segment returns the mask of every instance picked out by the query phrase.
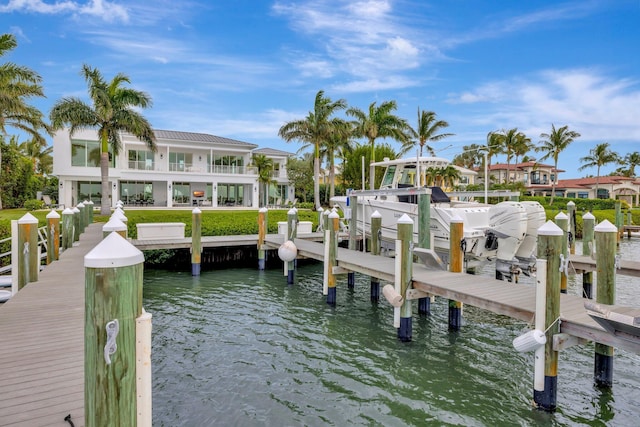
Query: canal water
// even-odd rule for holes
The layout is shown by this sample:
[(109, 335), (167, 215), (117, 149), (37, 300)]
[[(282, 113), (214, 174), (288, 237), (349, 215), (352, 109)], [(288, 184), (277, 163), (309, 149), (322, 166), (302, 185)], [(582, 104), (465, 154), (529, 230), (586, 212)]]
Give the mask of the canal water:
[[(560, 355), (558, 382), (558, 410), (551, 414), (532, 409), (533, 379), (533, 353), (516, 353), (511, 341), (529, 328), (527, 324), (465, 305), (463, 330), (454, 334), (447, 329), (447, 302), (439, 298), (432, 306), (432, 315), (424, 318), (414, 314), (413, 342), (403, 343), (396, 338), (391, 307), (383, 300), (376, 305), (369, 301), (369, 277), (356, 275), (356, 290), (350, 291), (340, 282), (336, 308), (328, 307), (322, 294), (322, 269), (318, 263), (300, 267), (295, 285), (288, 286), (280, 268), (261, 272), (254, 268), (207, 271), (200, 276), (157, 270), (145, 270), (144, 306), (153, 316), (153, 426), (523, 426), (538, 425), (561, 426), (587, 425), (636, 426), (640, 417), (640, 356), (616, 350), (613, 390), (604, 392), (593, 386), (593, 344), (571, 348)], [(617, 276), (618, 303), (640, 307), (640, 280)], [(640, 239), (622, 244), (623, 256), (629, 258), (640, 249)], [(582, 287), (579, 279), (570, 279), (569, 291), (577, 294)]]

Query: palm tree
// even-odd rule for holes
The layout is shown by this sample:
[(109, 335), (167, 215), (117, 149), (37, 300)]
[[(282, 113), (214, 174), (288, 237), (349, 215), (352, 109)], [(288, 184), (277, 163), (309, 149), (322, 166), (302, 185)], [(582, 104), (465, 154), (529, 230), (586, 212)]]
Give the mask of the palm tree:
[(441, 169), (440, 172), (442, 179), (442, 183), (444, 187), (452, 188), (455, 184), (455, 183), (459, 181), (461, 177), (461, 173), (455, 166), (451, 165), (447, 165), (446, 167)]
[(556, 129), (553, 123), (551, 133), (541, 133), (540, 137), (545, 139), (540, 141), (541, 146), (536, 147), (536, 151), (546, 153), (538, 161), (543, 161), (551, 157), (554, 161), (554, 165), (555, 179), (552, 180), (552, 192), (550, 202), (551, 205), (555, 196), (555, 189), (558, 176), (558, 160), (559, 154), (567, 148), (570, 143), (581, 135), (577, 132), (568, 130), (568, 125)]
[(324, 143), (321, 147), (321, 156), (327, 158), (329, 170), (329, 182), (330, 186), (329, 197), (329, 203), (331, 207), (330, 201), (335, 195), (335, 155), (343, 156), (352, 150), (351, 142), (351, 138), (353, 131), (352, 124), (343, 120), (336, 118), (332, 120), (334, 128), (334, 131)]
[(507, 172), (506, 183), (508, 184), (511, 178), (510, 165), (511, 159), (517, 154), (515, 154), (518, 149), (518, 144), (526, 143), (527, 140), (530, 141), (530, 139), (516, 128), (513, 128), (508, 130), (503, 129), (503, 130), (497, 132), (493, 132), (491, 137), (493, 145), (498, 144), (501, 148), (500, 152), (506, 154), (507, 164)]
[(314, 146), (314, 203), (316, 209), (320, 207), (319, 183), (320, 167), (320, 146), (330, 138), (334, 130), (334, 122), (331, 121), (331, 117), (337, 110), (346, 108), (346, 101), (341, 99), (334, 102), (329, 98), (324, 96), (324, 91), (320, 90), (316, 95), (313, 111), (309, 112), (306, 118), (289, 122), (282, 126), (279, 130), (278, 135), (288, 142), (295, 140)]
[[(45, 143), (45, 139), (39, 131), (43, 130), (49, 134), (49, 129), (43, 118), (43, 113), (26, 102), (32, 97), (45, 97), (41, 85), (42, 79), (40, 75), (28, 68), (9, 62), (0, 65), (0, 133), (7, 136), (7, 127), (12, 127), (21, 130), (28, 134), (35, 140)], [(10, 34), (2, 34), (0, 38), (0, 57), (18, 46), (15, 37)], [(2, 200), (0, 194), (0, 209), (2, 209)], [(2, 159), (0, 154), (0, 165)]]
[(627, 153), (622, 161), (622, 163), (628, 167), (627, 172), (626, 170), (626, 175), (630, 177), (635, 177), (635, 167), (640, 165), (640, 152), (635, 151), (637, 152)]
[(618, 154), (609, 149), (610, 144), (606, 142), (597, 145), (589, 151), (589, 155), (588, 155), (579, 159), (582, 164), (577, 170), (583, 170), (590, 167), (596, 166), (597, 168), (596, 184), (595, 189), (596, 198), (598, 198), (598, 191), (600, 172), (600, 168), (610, 163), (619, 162), (620, 159)]
[[(367, 138), (371, 148), (371, 153), (370, 162), (375, 163), (375, 139), (391, 137), (403, 144), (409, 139), (408, 132), (409, 126), (405, 120), (396, 116), (392, 113), (397, 107), (396, 101), (385, 101), (376, 108), (376, 102), (371, 103), (367, 114), (355, 107), (347, 109), (346, 114), (355, 118), (354, 125), (354, 136)], [(371, 176), (369, 184), (371, 189), (373, 189), (375, 179)]]
[(257, 168), (258, 172), (259, 194), (259, 198), (262, 199), (262, 206), (267, 205), (268, 201), (269, 187), (272, 183), (276, 182), (272, 176), (274, 164), (272, 159), (262, 154), (253, 154), (252, 164)]
[(156, 151), (155, 136), (150, 124), (144, 116), (135, 109), (150, 107), (152, 102), (150, 96), (144, 92), (122, 86), (126, 83), (130, 83), (129, 77), (121, 73), (116, 74), (110, 82), (106, 81), (100, 71), (85, 64), (81, 73), (87, 83), (89, 95), (92, 105), (88, 105), (79, 99), (74, 97), (63, 98), (55, 103), (50, 113), (50, 120), (54, 129), (61, 129), (65, 124), (70, 127), (70, 136), (78, 130), (89, 129), (97, 129), (100, 141), (101, 199), (101, 214), (106, 215), (110, 214), (109, 191), (109, 147), (115, 157), (122, 146), (120, 132), (128, 132), (144, 142), (151, 151)]
[(30, 141), (26, 141), (20, 144), (18, 148), (25, 157), (29, 158), (33, 166), (33, 171), (42, 175), (51, 173), (53, 147), (44, 145), (39, 141), (35, 139), (31, 139)]
[(531, 139), (521, 132), (519, 132), (516, 136), (514, 143), (513, 149), (513, 153), (515, 157), (515, 164), (519, 163), (518, 161), (521, 155), (523, 158), (524, 163), (524, 157), (533, 147)]
[(436, 113), (431, 111), (422, 111), (418, 107), (418, 119), (416, 128), (407, 127), (409, 134), (413, 139), (406, 141), (402, 148), (401, 154), (405, 154), (414, 147), (417, 143), (419, 147), (419, 156), (423, 157), (423, 149), (426, 148), (431, 156), (435, 156), (434, 148), (426, 143), (431, 141), (436, 142), (453, 135), (452, 133), (445, 133), (437, 134), (440, 130), (449, 126), (448, 122), (436, 119)]

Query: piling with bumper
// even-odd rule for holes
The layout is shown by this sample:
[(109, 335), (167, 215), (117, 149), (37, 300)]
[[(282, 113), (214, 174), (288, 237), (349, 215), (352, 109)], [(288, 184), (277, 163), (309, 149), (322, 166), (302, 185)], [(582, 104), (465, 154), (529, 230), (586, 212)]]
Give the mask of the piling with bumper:
[[(461, 243), (464, 237), (464, 225), (463, 220), (460, 216), (456, 215), (450, 220), (450, 244), (449, 267), (449, 272), (459, 273), (463, 273), (463, 268), (464, 254)], [(462, 315), (463, 305), (461, 301), (449, 300), (448, 307), (449, 307), (448, 314), (449, 330), (456, 331), (460, 329), (462, 325)]]
[(50, 213), (48, 213), (46, 217), (47, 221), (47, 264), (48, 264), (59, 259), (60, 241), (60, 220), (61, 216), (56, 211), (52, 209)]
[[(587, 256), (592, 256), (593, 248), (595, 243), (594, 238), (595, 216), (588, 212), (582, 216), (583, 223), (582, 240), (582, 255)], [(583, 297), (590, 299), (592, 299), (592, 293), (593, 273), (590, 271), (585, 271), (582, 275), (583, 293)]]
[(202, 211), (197, 207), (192, 210), (192, 237), (191, 254), (192, 276), (199, 276), (201, 271), (201, 262), (202, 246), (201, 242), (202, 228)]
[(38, 220), (31, 214), (27, 213), (17, 221), (18, 227), (18, 255), (17, 259), (18, 277), (18, 290), (22, 289), (28, 283), (37, 281), (39, 272), (38, 239), (37, 228), (38, 230)]
[[(381, 249), (381, 236), (382, 216), (376, 209), (371, 216), (371, 230), (370, 247), (372, 255), (380, 255)], [(371, 275), (370, 290), (370, 298), (371, 302), (378, 302), (380, 297), (380, 279)]]
[(398, 338), (404, 342), (412, 341), (412, 303), (410, 299), (406, 298), (407, 292), (411, 285), (413, 270), (413, 256), (412, 252), (413, 240), (413, 229), (414, 223), (408, 215), (404, 214), (398, 221), (397, 226), (396, 257), (396, 270), (396, 279), (399, 283), (399, 293), (405, 299), (400, 310), (400, 324), (398, 330)]

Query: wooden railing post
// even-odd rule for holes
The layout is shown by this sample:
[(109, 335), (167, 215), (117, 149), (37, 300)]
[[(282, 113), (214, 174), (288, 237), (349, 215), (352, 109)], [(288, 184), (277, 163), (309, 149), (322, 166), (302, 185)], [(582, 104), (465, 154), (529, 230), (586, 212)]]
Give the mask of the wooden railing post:
[[(372, 255), (380, 255), (381, 249), (381, 234), (382, 216), (376, 209), (371, 216), (371, 236), (370, 240), (371, 252)], [(380, 282), (379, 278), (372, 276), (370, 286), (370, 298), (371, 302), (378, 302), (380, 295)]]
[(103, 239), (113, 232), (117, 233), (126, 239), (127, 237), (127, 226), (121, 221), (117, 218), (112, 216), (108, 222), (102, 227), (103, 235)]
[(59, 259), (60, 241), (60, 220), (61, 216), (56, 211), (52, 209), (46, 216), (47, 222), (47, 264)]
[[(618, 235), (618, 229), (612, 224), (608, 220), (604, 220), (595, 227), (596, 255), (597, 280), (596, 289), (596, 303), (611, 305), (615, 304), (616, 248)], [(613, 371), (614, 349), (613, 347), (596, 342), (595, 347), (594, 379), (597, 386), (601, 387), (610, 388), (613, 382)]]
[[(591, 256), (594, 243), (595, 245), (594, 238), (595, 216), (588, 212), (582, 216), (583, 223), (582, 240), (582, 255), (587, 256)], [(592, 293), (593, 273), (590, 271), (585, 271), (582, 275), (583, 293), (583, 297), (590, 299), (592, 299)]]
[(69, 208), (65, 208), (62, 213), (62, 245), (63, 249), (68, 249), (72, 247), (74, 236), (74, 214), (73, 209)]
[[(563, 240), (561, 253), (563, 261), (567, 263), (568, 255), (568, 235), (569, 217), (565, 214), (563, 212), (559, 212), (555, 217), (555, 223), (563, 232)], [(561, 293), (567, 293), (567, 274), (564, 268), (561, 277), (561, 284), (560, 289)]]
[(192, 235), (191, 254), (192, 276), (200, 276), (201, 268), (201, 262), (202, 246), (201, 242), (202, 226), (202, 214), (200, 209), (197, 207), (192, 210)]
[(258, 227), (259, 231), (258, 236), (258, 269), (261, 271), (265, 270), (266, 266), (266, 259), (265, 240), (267, 232), (267, 217), (268, 209), (265, 207), (261, 207), (258, 212)]
[(400, 294), (404, 300), (400, 310), (400, 326), (398, 330), (398, 338), (404, 342), (408, 342), (412, 340), (412, 303), (411, 299), (407, 298), (407, 291), (411, 287), (413, 270), (412, 271), (413, 261), (413, 233), (414, 223), (408, 215), (404, 214), (399, 219), (397, 223), (396, 260), (396, 265), (399, 271)]
[(555, 410), (557, 405), (557, 386), (558, 352), (553, 349), (553, 336), (559, 332), (560, 300), (560, 256), (566, 243), (563, 230), (551, 221), (548, 221), (538, 229), (538, 238), (537, 257), (546, 261), (546, 271), (539, 271), (538, 274), (545, 274), (546, 288), (546, 304), (544, 329), (546, 337), (544, 356), (544, 380), (534, 385), (534, 402), (539, 408), (550, 412)]
[[(450, 242), (449, 265), (449, 272), (462, 273), (463, 269), (464, 254), (462, 250), (461, 243), (464, 237), (464, 225), (463, 220), (460, 216), (456, 215), (450, 219)], [(459, 301), (449, 300), (448, 308), (449, 307), (448, 315), (449, 329), (453, 331), (458, 331), (462, 325), (462, 317), (463, 303)]]
[(111, 233), (84, 257), (85, 273), (85, 411), (85, 426), (137, 426), (136, 381), (136, 319), (142, 315), (143, 254), (126, 240), (116, 233)]
[(31, 282), (36, 282), (38, 278), (40, 260), (38, 256), (38, 236), (37, 232), (38, 226), (38, 220), (31, 214), (27, 213), (17, 221), (18, 227), (18, 259), (12, 262), (14, 266), (18, 269), (18, 290), (22, 289), (25, 285)]

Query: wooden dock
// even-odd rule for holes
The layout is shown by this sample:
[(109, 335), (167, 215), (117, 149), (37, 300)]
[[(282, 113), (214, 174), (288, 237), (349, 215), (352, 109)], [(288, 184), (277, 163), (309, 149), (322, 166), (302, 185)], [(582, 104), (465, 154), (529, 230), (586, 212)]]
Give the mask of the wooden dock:
[(39, 281), (28, 284), (9, 301), (0, 306), (0, 366), (4, 370), (0, 376), (0, 426), (71, 426), (64, 419), (68, 414), (76, 427), (84, 426), (84, 257), (102, 238), (102, 224), (94, 224), (89, 226), (74, 247), (62, 252), (59, 260), (46, 267), (40, 274)]
[[(414, 264), (413, 277), (413, 288), (438, 296), (458, 301), (499, 314), (529, 322), (533, 322), (535, 310), (535, 287), (530, 285), (516, 284), (498, 280), (489, 277), (430, 270), (420, 264)], [(588, 315), (584, 305), (585, 299), (577, 296), (561, 294), (561, 331), (575, 337), (598, 342), (640, 354), (640, 344), (636, 339), (617, 336), (610, 334)], [(378, 278), (390, 282), (394, 281), (394, 259), (339, 248), (337, 256), (338, 267)], [(295, 241), (299, 255), (322, 261), (324, 252), (322, 244), (296, 239)], [(283, 240), (283, 235), (276, 238), (268, 238), (265, 243), (273, 248), (279, 247)]]

